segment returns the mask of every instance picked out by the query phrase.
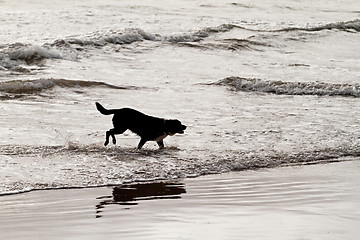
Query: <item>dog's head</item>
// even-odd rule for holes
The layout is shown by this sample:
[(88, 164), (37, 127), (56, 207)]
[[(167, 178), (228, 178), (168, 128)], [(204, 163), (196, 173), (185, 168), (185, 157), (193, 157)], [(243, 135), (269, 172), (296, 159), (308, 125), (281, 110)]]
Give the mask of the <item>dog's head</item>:
[(184, 125), (178, 120), (174, 119), (175, 120), (166, 120), (165, 123), (165, 128), (166, 132), (170, 135), (173, 135), (177, 133), (182, 134), (184, 133), (184, 131), (187, 127)]

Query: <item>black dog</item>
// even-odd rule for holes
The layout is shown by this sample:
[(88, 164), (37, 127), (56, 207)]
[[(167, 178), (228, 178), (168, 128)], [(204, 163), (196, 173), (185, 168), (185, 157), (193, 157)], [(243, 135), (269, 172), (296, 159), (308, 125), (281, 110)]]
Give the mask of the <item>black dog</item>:
[(122, 134), (128, 129), (135, 133), (141, 137), (141, 139), (138, 145), (138, 149), (141, 149), (147, 141), (156, 141), (160, 149), (164, 148), (163, 139), (169, 135), (171, 136), (177, 133), (183, 134), (186, 126), (181, 124), (180, 120), (168, 120), (160, 118), (149, 116), (142, 113), (136, 110), (128, 108), (117, 109), (113, 109), (109, 110), (104, 108), (100, 103), (96, 102), (96, 106), (99, 112), (105, 115), (115, 114), (112, 119), (114, 128), (106, 132), (106, 140), (104, 144), (106, 146), (109, 142), (109, 137), (111, 136), (114, 144), (116, 144), (115, 134)]

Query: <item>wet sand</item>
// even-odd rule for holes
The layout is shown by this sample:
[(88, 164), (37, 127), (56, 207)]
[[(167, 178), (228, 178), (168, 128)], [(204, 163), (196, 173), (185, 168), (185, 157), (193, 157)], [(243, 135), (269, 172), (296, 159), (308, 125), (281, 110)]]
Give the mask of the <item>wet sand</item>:
[(360, 235), (360, 161), (356, 160), (336, 163), (264, 169), (253, 171), (234, 172), (226, 174), (206, 176), (192, 179), (183, 179), (172, 183), (160, 182), (154, 184), (140, 183), (123, 187), (113, 187), (36, 191), (27, 193), (0, 197), (1, 215), (0, 223), (1, 239), (178, 239), (318, 239), (358, 239)]

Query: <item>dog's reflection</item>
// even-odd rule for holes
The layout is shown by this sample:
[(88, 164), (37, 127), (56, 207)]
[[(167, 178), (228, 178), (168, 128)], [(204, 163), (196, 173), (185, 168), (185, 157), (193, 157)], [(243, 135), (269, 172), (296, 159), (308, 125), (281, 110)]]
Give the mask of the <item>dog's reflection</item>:
[(144, 183), (126, 184), (119, 186), (113, 188), (112, 196), (106, 196), (97, 198), (102, 200), (96, 207), (96, 218), (102, 217), (102, 212), (106, 205), (137, 205), (139, 201), (147, 200), (164, 199), (177, 199), (181, 198), (180, 194), (186, 193), (185, 187), (183, 183), (169, 182), (153, 182), (149, 183)]

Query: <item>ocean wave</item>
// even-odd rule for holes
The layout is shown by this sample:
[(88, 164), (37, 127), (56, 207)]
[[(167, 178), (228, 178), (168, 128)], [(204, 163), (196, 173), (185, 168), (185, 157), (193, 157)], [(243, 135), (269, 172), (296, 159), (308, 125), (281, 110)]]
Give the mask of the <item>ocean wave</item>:
[(220, 41), (212, 42), (178, 42), (179, 46), (191, 47), (192, 48), (198, 48), (204, 50), (223, 50), (234, 51), (250, 50), (261, 51), (261, 47), (271, 47), (272, 45), (263, 42), (245, 39), (242, 39), (233, 38), (229, 39), (225, 39)]
[[(317, 26), (297, 27), (288, 27), (277, 29), (253, 29), (249, 26), (243, 27), (242, 24), (231, 23), (223, 24), (217, 26), (177, 33), (170, 33), (162, 35), (144, 30), (139, 28), (134, 28), (119, 30), (99, 31), (80, 36), (72, 36), (56, 40), (53, 42), (40, 45), (35, 44), (33, 45), (18, 43), (4, 45), (0, 45), (0, 70), (22, 73), (28, 73), (33, 71), (22, 65), (44, 65), (44, 60), (49, 59), (63, 59), (75, 61), (80, 60), (82, 56), (81, 53), (87, 50), (102, 48), (109, 45), (128, 45), (147, 41), (160, 43), (158, 45), (175, 44), (187, 47), (195, 47), (203, 49), (222, 49), (235, 51), (238, 50), (260, 50), (256, 47), (263, 46), (270, 46), (272, 45), (260, 41), (256, 41), (252, 39), (239, 39), (233, 38), (219, 39), (214, 42), (202, 42), (211, 36), (222, 33), (225, 33), (235, 29), (256, 32), (279, 32), (306, 31), (310, 32), (335, 29), (350, 32), (360, 32), (360, 20), (357, 19), (352, 21), (323, 24)], [(119, 51), (116, 47), (115, 51)]]
[(213, 34), (222, 33), (230, 31), (235, 28), (238, 28), (243, 29), (242, 27), (235, 24), (222, 24), (222, 25), (214, 27), (209, 27), (195, 31), (189, 32), (187, 33), (173, 34), (166, 36), (161, 37), (160, 39), (165, 42), (176, 43), (185, 43), (198, 42), (205, 39)]
[(27, 65), (39, 64), (45, 59), (61, 59), (63, 58), (61, 54), (53, 49), (44, 46), (34, 45), (30, 45), (18, 43), (14, 44), (0, 46), (0, 69), (5, 70), (9, 70), (13, 69), (18, 70), (21, 68), (15, 68), (22, 64)]
[[(98, 47), (102, 47), (110, 44), (121, 45), (126, 45), (138, 42), (149, 41), (164, 43), (180, 44), (189, 43), (191, 48), (191, 43), (199, 42), (215, 34), (228, 32), (234, 29), (240, 29), (248, 31), (265, 32), (270, 30), (253, 29), (241, 26), (241, 24), (227, 23), (228, 24), (223, 24), (213, 27), (208, 27), (201, 29), (192, 31), (177, 33), (170, 33), (166, 35), (162, 35), (155, 33), (148, 32), (139, 28), (134, 28), (119, 30), (101, 31), (90, 33), (84, 36), (72, 37), (57, 40), (52, 43), (43, 45), (49, 48), (67, 48), (73, 51), (84, 50), (83, 47), (89, 46)], [(272, 32), (280, 32), (297, 31), (301, 30), (306, 31), (316, 31), (337, 29), (347, 31), (353, 31), (360, 32), (360, 20), (354, 20), (352, 21), (332, 23), (309, 27), (288, 27), (269, 31)], [(262, 43), (245, 39), (241, 41), (246, 41), (253, 45), (265, 45)], [(233, 39), (225, 39), (225, 42), (231, 40)]]
[(43, 47), (36, 45), (31, 45), (29, 46), (25, 46), (20, 49), (9, 52), (8, 55), (11, 60), (22, 60), (30, 64), (36, 61), (40, 61), (44, 59), (50, 59), (52, 58), (57, 59), (61, 59), (62, 57), (59, 53), (54, 51), (54, 50)]
[[(70, 46), (75, 45), (82, 47), (91, 46), (98, 47), (102, 47), (109, 44), (126, 45), (144, 41), (151, 41), (165, 43), (192, 43), (201, 41), (214, 34), (223, 33), (236, 29), (241, 29), (249, 31), (269, 31), (267, 30), (259, 30), (244, 27), (239, 24), (231, 23), (223, 24), (213, 27), (208, 27), (198, 30), (179, 33), (170, 33), (166, 35), (162, 35), (155, 33), (148, 32), (139, 28), (134, 28), (119, 30), (101, 31), (90, 33), (84, 36), (72, 37), (57, 40), (52, 43), (46, 44), (44, 46), (55, 47), (63, 47), (70, 48)], [(325, 24), (319, 26), (309, 27), (289, 27), (271, 31), (275, 32), (303, 30), (304, 31), (316, 31), (336, 29), (347, 31), (360, 31), (360, 20), (355, 20), (351, 21)], [(81, 48), (73, 47), (76, 50), (84, 50)]]
[(326, 24), (322, 24), (318, 26), (300, 27), (291, 27), (275, 30), (275, 32), (281, 32), (300, 31), (308, 31), (312, 32), (326, 30), (338, 30), (350, 32), (360, 32), (360, 19), (355, 20), (343, 22), (330, 23)]
[(148, 41), (172, 44), (174, 43), (193, 42), (201, 41), (212, 34), (228, 31), (238, 26), (230, 24), (224, 24), (217, 27), (207, 28), (201, 30), (182, 33), (174, 33), (164, 36), (155, 33), (151, 33), (138, 28), (134, 28), (121, 30), (99, 31), (90, 33), (83, 36), (74, 36), (56, 40), (51, 43), (46, 43), (42, 45), (34, 45), (18, 43), (4, 45), (0, 45), (0, 70), (9, 70), (15, 72), (21, 72), (26, 73), (31, 72), (20, 66), (25, 65), (42, 65), (44, 59), (63, 59), (76, 61), (80, 59), (79, 55), (82, 51), (91, 49), (92, 47), (101, 48), (107, 45), (127, 45), (139, 42)]
[(109, 84), (104, 82), (92, 81), (77, 80), (57, 79), (50, 79), (25, 80), (14, 80), (10, 81), (0, 82), (0, 92), (7, 94), (32, 94), (40, 92), (44, 90), (51, 89), (55, 87), (68, 88), (78, 88), (103, 87), (115, 89), (132, 89), (136, 87), (130, 87), (117, 86)]
[(32, 71), (22, 65), (43, 65), (45, 59), (63, 59), (76, 61), (81, 59), (81, 52), (95, 48), (101, 48), (110, 45), (127, 45), (145, 41), (158, 42), (162, 44), (173, 44), (192, 43), (201, 41), (213, 34), (215, 34), (229, 31), (235, 28), (242, 28), (234, 24), (223, 24), (215, 27), (209, 27), (195, 31), (191, 31), (183, 33), (170, 33), (167, 35), (162, 35), (145, 31), (139, 28), (132, 28), (121, 30), (97, 31), (81, 36), (72, 36), (56, 40), (51, 43), (46, 43), (42, 45), (33, 45), (18, 43), (6, 45), (0, 45), (0, 70), (7, 70), (20, 73), (28, 73)]
[(208, 37), (213, 34), (230, 31), (234, 28), (242, 28), (234, 24), (223, 24), (216, 27), (208, 27), (204, 29), (182, 33), (174, 33), (167, 35), (161, 36), (160, 34), (152, 33), (143, 30), (138, 28), (134, 28), (122, 30), (113, 30), (105, 32), (100, 31), (98, 32), (91, 33), (86, 36), (78, 37), (72, 37), (64, 39), (57, 40), (49, 46), (68, 46), (74, 44), (81, 46), (95, 46), (99, 47), (104, 46), (108, 44), (116, 44), (121, 45), (130, 44), (147, 40), (148, 41), (154, 41), (166, 43), (198, 42)]
[(85, 36), (79, 37), (71, 37), (64, 39), (59, 39), (48, 45), (60, 47), (63, 46), (67, 47), (73, 44), (81, 46), (95, 46), (99, 47), (104, 46), (108, 44), (118, 44), (120, 45), (129, 44), (146, 40), (153, 41), (157, 41), (158, 37), (155, 35), (147, 32), (141, 29), (136, 28), (128, 29), (118, 31), (114, 30), (106, 32), (97, 32), (91, 33)]
[(259, 79), (250, 78), (232, 77), (228, 77), (214, 83), (214, 85), (218, 85), (231, 87), (237, 91), (270, 93), (282, 95), (307, 95), (330, 96), (343, 96), (360, 97), (360, 84), (337, 84), (318, 82), (294, 82), (272, 81), (267, 81)]
[(272, 26), (267, 26), (264, 24), (258, 24), (261, 26), (257, 28), (252, 27), (252, 25), (247, 25), (243, 28), (243, 23), (237, 24), (232, 24), (237, 28), (242, 29), (253, 32), (284, 32), (301, 31), (314, 32), (326, 30), (336, 30), (350, 32), (360, 32), (360, 19), (355, 19), (355, 20), (336, 22), (330, 23), (308, 24), (305, 26), (293, 26), (279, 27), (278, 25)]
[(325, 163), (353, 160), (359, 160), (360, 154), (360, 147), (357, 143), (329, 148), (306, 150), (295, 152), (271, 151), (257, 150), (248, 152), (231, 150), (224, 154), (217, 155), (210, 158), (192, 154), (187, 155), (179, 148), (167, 148), (166, 151), (150, 150), (139, 151), (134, 149), (120, 148), (106, 148), (97, 144), (85, 145), (70, 142), (68, 146), (30, 146), (18, 145), (0, 146), (1, 155), (5, 160), (1, 167), (6, 170), (17, 171), (15, 175), (7, 175), (6, 179), (2, 184), (0, 195), (36, 190), (105, 186), (142, 181), (171, 180), (188, 177), (195, 177), (210, 174), (217, 174), (232, 171), (243, 171), (264, 168), (269, 168), (293, 165), (303, 165)]

